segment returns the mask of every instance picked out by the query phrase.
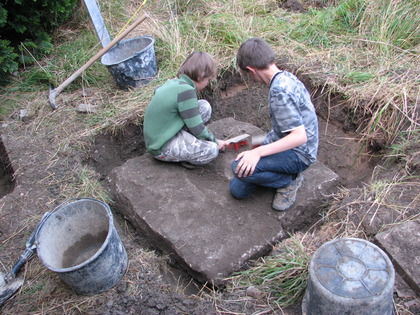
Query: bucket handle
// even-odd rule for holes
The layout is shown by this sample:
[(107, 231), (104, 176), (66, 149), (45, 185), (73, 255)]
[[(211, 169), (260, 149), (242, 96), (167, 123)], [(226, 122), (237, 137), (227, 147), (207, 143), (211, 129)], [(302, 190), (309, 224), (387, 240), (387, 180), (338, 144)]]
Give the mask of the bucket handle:
[[(31, 241), (32, 239), (32, 245), (36, 247), (35, 241), (39, 232), (39, 231), (45, 222), (52, 214), (56, 212), (63, 207), (73, 201), (82, 200), (89, 200), (101, 203), (107, 206), (105, 203), (99, 200), (93, 198), (87, 197), (76, 197), (72, 198), (67, 199), (55, 208), (50, 212), (46, 212), (41, 220), (41, 221), (32, 234), (30, 238)], [(28, 240), (27, 247), (29, 242)]]
[[(46, 212), (43, 216), (39, 223), (31, 234), (25, 245), (25, 250), (21, 255), (18, 260), (13, 266), (10, 271), (7, 272), (4, 276), (4, 281), (7, 283), (11, 283), (16, 277), (18, 273), (24, 264), (32, 258), (36, 249), (35, 239), (41, 227), (46, 220), (51, 214), (51, 212)], [(3, 300), (0, 304), (0, 307), (3, 302)]]

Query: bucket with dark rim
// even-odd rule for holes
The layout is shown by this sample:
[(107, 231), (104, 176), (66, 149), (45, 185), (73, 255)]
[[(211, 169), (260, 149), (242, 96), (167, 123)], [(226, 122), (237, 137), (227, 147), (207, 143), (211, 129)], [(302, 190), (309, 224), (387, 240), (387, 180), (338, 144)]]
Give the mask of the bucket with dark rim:
[(110, 49), (101, 59), (102, 63), (106, 66), (121, 89), (136, 88), (148, 83), (157, 75), (157, 65), (154, 48), (154, 38), (147, 36), (142, 36), (120, 41), (117, 45)]
[(308, 285), (302, 303), (302, 315), (328, 315), (333, 314), (366, 315), (393, 315), (393, 292), (395, 277), (395, 272), (391, 260), (379, 247), (363, 239), (351, 238), (343, 238), (330, 241), (322, 245), (315, 253), (310, 263)]
[(128, 262), (127, 253), (115, 228), (111, 211), (108, 205), (101, 201), (89, 198), (78, 198), (68, 200), (56, 208), (40, 227), (36, 237), (37, 255), (46, 267), (57, 274), (75, 293), (83, 295), (93, 295), (107, 290), (115, 286), (122, 278), (127, 268)]

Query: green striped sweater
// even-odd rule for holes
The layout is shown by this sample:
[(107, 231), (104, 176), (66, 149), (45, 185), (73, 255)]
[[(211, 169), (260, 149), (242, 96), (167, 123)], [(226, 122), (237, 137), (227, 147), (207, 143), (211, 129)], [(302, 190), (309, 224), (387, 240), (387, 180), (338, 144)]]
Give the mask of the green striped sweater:
[(187, 127), (189, 132), (199, 139), (216, 142), (214, 135), (206, 128), (202, 120), (199, 110), (196, 89), (193, 81), (187, 75), (181, 75), (180, 78), (171, 79), (156, 89), (153, 98), (147, 107), (144, 119), (144, 137), (147, 150), (154, 156), (161, 154), (162, 149), (166, 143), (170, 140), (185, 126)]

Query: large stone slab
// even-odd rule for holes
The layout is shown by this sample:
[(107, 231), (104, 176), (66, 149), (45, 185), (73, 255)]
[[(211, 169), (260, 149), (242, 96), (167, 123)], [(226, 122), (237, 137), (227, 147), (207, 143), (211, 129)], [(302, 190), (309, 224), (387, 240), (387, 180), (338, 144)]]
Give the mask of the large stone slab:
[[(260, 189), (249, 200), (236, 200), (229, 194), (229, 180), (232, 176), (229, 165), (237, 153), (229, 151), (221, 154), (213, 163), (191, 170), (185, 169), (177, 163), (166, 163), (155, 160), (148, 154), (128, 161), (123, 165), (113, 170), (108, 177), (109, 187), (117, 209), (133, 223), (158, 248), (170, 255), (194, 277), (201, 282), (208, 282), (221, 287), (225, 278), (243, 267), (250, 260), (267, 254), (271, 249), (273, 243), (287, 237), (287, 232), (294, 229), (293, 217), (297, 215), (308, 218), (308, 222), (317, 214), (322, 202), (322, 192), (331, 190), (336, 184), (337, 175), (321, 164), (316, 164), (305, 172), (305, 177), (309, 179), (304, 182), (298, 194), (298, 201), (294, 207), (299, 211), (290, 210), (290, 216), (273, 210), (271, 205), (275, 190)], [(231, 120), (213, 123), (210, 127), (218, 137), (228, 138), (241, 133), (257, 134), (262, 132), (254, 126)], [(299, 218), (299, 222), (305, 219)]]
[(419, 269), (420, 263), (420, 222), (416, 221), (410, 221), (403, 224), (395, 226), (388, 230), (377, 235), (375, 238), (378, 244), (390, 257), (396, 270), (412, 289), (420, 296), (420, 273)]
[[(288, 211), (278, 212), (278, 216), (284, 229), (289, 233), (309, 226), (319, 219), (318, 209), (327, 201), (332, 193), (337, 190), (337, 186), (339, 179), (338, 175), (322, 163), (317, 162), (304, 172), (304, 183), (298, 192), (297, 201)], [(209, 125), (209, 129), (219, 138), (224, 139), (244, 133), (248, 133), (252, 136), (264, 135), (264, 132), (259, 128), (250, 124), (236, 121), (232, 118), (226, 118), (217, 121)], [(225, 152), (215, 162), (210, 164), (209, 168), (213, 171), (230, 180), (233, 176), (230, 164), (238, 153), (232, 152)]]

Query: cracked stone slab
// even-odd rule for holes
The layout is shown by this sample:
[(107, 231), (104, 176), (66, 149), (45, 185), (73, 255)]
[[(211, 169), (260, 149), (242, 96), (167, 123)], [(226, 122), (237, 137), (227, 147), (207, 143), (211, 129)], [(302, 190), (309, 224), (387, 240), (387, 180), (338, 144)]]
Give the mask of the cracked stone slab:
[[(318, 192), (331, 190), (335, 184), (336, 175), (320, 163), (310, 168), (305, 176), (314, 182), (305, 181), (298, 193), (297, 201), (294, 207), (300, 211), (291, 211), (288, 216), (273, 210), (271, 206), (275, 190), (267, 189), (260, 189), (248, 200), (236, 200), (229, 193), (229, 181), (231, 177), (230, 164), (238, 152), (229, 151), (222, 154), (212, 163), (191, 170), (184, 168), (178, 163), (167, 163), (155, 160), (148, 154), (129, 160), (121, 166), (113, 170), (107, 178), (112, 196), (115, 201), (114, 207), (119, 211), (158, 248), (171, 256), (198, 281), (211, 283), (219, 287), (224, 286), (224, 279), (243, 267), (251, 260), (268, 254), (275, 242), (285, 238), (294, 228), (293, 217), (300, 224), (307, 221), (301, 218), (296, 219), (296, 215), (306, 217), (308, 222), (316, 215), (324, 197)], [(245, 132), (251, 134), (258, 131), (256, 127), (232, 120), (228, 127), (240, 126), (239, 134)], [(226, 138), (230, 136), (230, 130), (225, 130)], [(226, 124), (222, 123), (219, 128), (226, 128)], [(286, 225), (286, 218), (291, 221)], [(314, 200), (319, 197), (318, 203)]]

